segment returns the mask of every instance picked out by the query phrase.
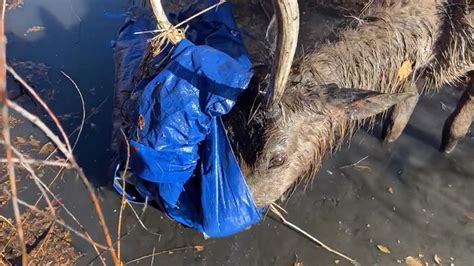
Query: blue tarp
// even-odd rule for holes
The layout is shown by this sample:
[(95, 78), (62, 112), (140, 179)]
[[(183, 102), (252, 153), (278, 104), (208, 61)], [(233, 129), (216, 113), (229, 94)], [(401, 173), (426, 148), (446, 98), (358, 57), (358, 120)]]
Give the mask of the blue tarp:
[[(251, 78), (251, 64), (239, 31), (233, 17), (230, 3), (226, 3), (193, 20), (186, 32), (186, 38), (171, 49), (166, 49), (151, 61), (159, 62), (162, 67), (147, 80), (137, 80), (147, 40), (151, 35), (133, 33), (156, 28), (146, 13), (139, 16), (129, 17), (120, 31), (115, 47), (116, 77), (116, 93), (126, 93), (131, 96), (115, 106), (120, 106), (123, 120), (129, 122), (129, 127), (125, 128), (131, 148), (130, 169), (134, 177), (132, 182), (140, 196), (159, 202), (169, 216), (180, 223), (198, 230), (211, 237), (219, 237), (234, 234), (259, 221), (261, 214), (256, 207), (227, 137), (221, 117), (232, 109), (238, 97), (247, 87)], [(216, 0), (207, 0), (193, 6), (173, 19), (182, 20), (217, 2)], [(126, 158), (123, 145), (117, 151), (121, 164)], [(120, 179), (116, 176), (114, 186), (121, 193)]]

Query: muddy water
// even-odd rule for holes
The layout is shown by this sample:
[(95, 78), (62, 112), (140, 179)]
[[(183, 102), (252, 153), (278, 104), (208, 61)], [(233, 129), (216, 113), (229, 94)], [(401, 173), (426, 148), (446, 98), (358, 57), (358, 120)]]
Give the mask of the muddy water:
[[(448, 89), (433, 97), (423, 97), (406, 131), (396, 144), (386, 145), (379, 141), (377, 129), (371, 134), (361, 131), (356, 135), (349, 146), (327, 160), (310, 186), (297, 189), (283, 205), (289, 212), (289, 219), (327, 244), (356, 259), (364, 265), (394, 265), (408, 256), (422, 256), (430, 265), (434, 263), (433, 256), (437, 253), (447, 264), (474, 265), (474, 165), (473, 161), (474, 137), (472, 131), (450, 156), (438, 152), (442, 125), (460, 96), (458, 91)], [(123, 12), (129, 2), (110, 0), (99, 1), (47, 0), (39, 1), (25, 0), (24, 7), (7, 12), (8, 60), (43, 63), (49, 67), (47, 76), (33, 80), (62, 119), (69, 133), (80, 123), (80, 101), (73, 88), (58, 71), (64, 70), (77, 82), (85, 97), (87, 115), (92, 115), (87, 122), (76, 153), (80, 162), (99, 190), (107, 221), (114, 237), (119, 199), (107, 183), (106, 176), (108, 166), (113, 85), (113, 67), (111, 43), (123, 21)], [(296, 257), (306, 265), (332, 265), (339, 259), (341, 265), (347, 265), (345, 261), (316, 246), (303, 237), (269, 218), (245, 232), (223, 239), (208, 239), (167, 219), (159, 210), (149, 207), (141, 217), (147, 231), (139, 225), (130, 209), (125, 212), (123, 232), (129, 232), (122, 240), (122, 259), (126, 261), (151, 253), (185, 246), (204, 245), (202, 253), (191, 249), (155, 256), (155, 264), (168, 265), (292, 265)], [(72, 173), (66, 173), (53, 189), (94, 237), (100, 239), (101, 234), (84, 187)], [(254, 21), (264, 22), (256, 6), (246, 6), (240, 0), (236, 5), (237, 19), (261, 40), (265, 26)], [(310, 8), (304, 6), (303, 27), (306, 31), (325, 22), (329, 16), (313, 14)], [(99, 264), (90, 246), (76, 237), (74, 244), (79, 251), (85, 254), (78, 262)], [(36, 198), (36, 191), (22, 184), (20, 197), (31, 202)], [(24, 123), (13, 132), (19, 135), (37, 134), (37, 130)], [(34, 111), (40, 110), (24, 96), (18, 100)], [(391, 254), (383, 254), (376, 247), (379, 243), (391, 249)], [(318, 37), (303, 35), (305, 45)], [(10, 81), (9, 87), (12, 96), (18, 88)], [(36, 32), (26, 32), (33, 26), (45, 27)], [(139, 264), (149, 264), (152, 259), (143, 259)], [(255, 43), (249, 48), (253, 51), (259, 48)], [(73, 224), (70, 218), (64, 217), (69, 224)], [(141, 213), (141, 208), (136, 206), (137, 213)], [(39, 141), (46, 141), (38, 135)], [(360, 161), (356, 166), (349, 166)]]

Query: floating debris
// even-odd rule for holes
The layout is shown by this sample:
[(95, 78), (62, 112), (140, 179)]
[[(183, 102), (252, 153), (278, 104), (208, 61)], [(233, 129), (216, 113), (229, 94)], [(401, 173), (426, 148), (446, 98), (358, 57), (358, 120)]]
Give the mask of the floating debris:
[(50, 142), (49, 142), (45, 144), (40, 148), (39, 153), (40, 154), (48, 154), (52, 153), (55, 149), (55, 146)]
[(405, 261), (406, 265), (411, 266), (424, 266), (424, 265), (420, 259), (410, 256), (409, 256), (405, 258)]
[(24, 5), (24, 1), (22, 0), (6, 0), (6, 6), (7, 10), (13, 10), (19, 8), (20, 8)]
[(26, 32), (25, 31), (24, 36), (26, 36), (31, 33), (35, 33), (43, 31), (45, 28), (42, 26), (31, 26), (33, 27), (28, 28)]
[(377, 245), (378, 250), (384, 253), (389, 254), (391, 253), (390, 249), (386, 246), (384, 245), (378, 244), (380, 245)]
[(441, 266), (442, 264), (442, 258), (437, 254), (434, 255), (434, 260), (438, 266)]

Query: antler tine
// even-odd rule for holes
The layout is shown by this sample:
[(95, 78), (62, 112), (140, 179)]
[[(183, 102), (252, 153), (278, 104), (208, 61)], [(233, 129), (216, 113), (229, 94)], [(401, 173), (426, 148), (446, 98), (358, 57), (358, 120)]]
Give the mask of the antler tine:
[(299, 31), (299, 15), (298, 0), (273, 0), (275, 9), (275, 13), (277, 20), (278, 29), (277, 42), (274, 61), (273, 63), (271, 80), (268, 89), (267, 89), (266, 102), (269, 107), (279, 103), (284, 93), (297, 47)]
[(157, 21), (158, 27), (161, 29), (165, 30), (170, 28), (173, 26), (169, 21), (167, 16), (162, 5), (161, 0), (150, 0), (151, 7)]
[[(158, 27), (162, 30), (168, 30), (173, 29), (173, 25), (173, 24), (169, 22), (168, 18), (161, 2), (161, 0), (150, 0), (151, 7), (155, 17), (156, 18)], [(166, 35), (173, 44), (177, 44), (182, 38), (182, 34), (171, 34)], [(174, 29), (175, 31), (172, 31), (173, 33), (178, 29)]]

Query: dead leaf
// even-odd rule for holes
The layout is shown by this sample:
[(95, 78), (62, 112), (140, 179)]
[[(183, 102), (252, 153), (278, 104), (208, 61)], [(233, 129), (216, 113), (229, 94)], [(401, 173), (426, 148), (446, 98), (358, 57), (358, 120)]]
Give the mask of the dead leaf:
[(411, 266), (423, 266), (423, 264), (420, 259), (410, 256), (408, 257), (406, 257), (405, 260), (406, 265)]
[(50, 142), (49, 142), (45, 144), (40, 148), (39, 153), (40, 154), (48, 154), (52, 153), (55, 149), (55, 146)]
[(25, 36), (30, 33), (40, 32), (44, 30), (45, 28), (41, 26), (33, 26), (29, 28), (28, 28), (25, 33), (24, 36)]
[(387, 246), (379, 244), (378, 246), (377, 244), (377, 247), (379, 250), (380, 251), (387, 254), (390, 254), (391, 252), (389, 248)]
[(442, 265), (442, 261), (441, 257), (437, 254), (434, 255), (434, 260), (438, 266), (441, 266)]
[(404, 61), (400, 67), (398, 73), (398, 80), (401, 81), (402, 81), (409, 77), (413, 70), (412, 67), (412, 63), (409, 59), (405, 61)]
[(303, 263), (304, 262), (301, 262), (295, 261), (293, 265), (294, 266), (304, 266)]
[(394, 194), (394, 190), (391, 186), (390, 188), (389, 186), (388, 191), (390, 194)]
[(466, 219), (473, 221), (474, 221), (474, 212), (472, 213), (466, 213), (465, 215)]
[(138, 119), (138, 126), (140, 130), (143, 130), (145, 125), (145, 119), (143, 115), (140, 115)]
[(33, 137), (35, 136), (30, 135), (29, 139), (30, 139), (28, 143), (32, 146), (39, 148), (40, 146), (40, 141), (38, 141), (38, 140)]
[(27, 144), (25, 143), (27, 142), (25, 138), (21, 137), (16, 137), (14, 143), (15, 144), (19, 145), (23, 144)]
[(334, 262), (336, 265), (340, 263), (340, 260), (335, 260)]
[(202, 252), (204, 250), (204, 246), (200, 245), (196, 245), (194, 246), (195, 252)]

